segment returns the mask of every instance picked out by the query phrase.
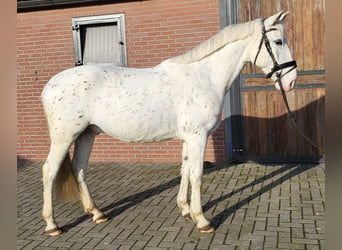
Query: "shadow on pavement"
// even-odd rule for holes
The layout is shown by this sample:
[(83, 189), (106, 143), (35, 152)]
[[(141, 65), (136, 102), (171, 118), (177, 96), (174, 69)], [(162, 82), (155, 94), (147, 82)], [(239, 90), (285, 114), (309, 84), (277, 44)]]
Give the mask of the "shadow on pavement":
[[(316, 164), (309, 165), (299, 164), (288, 164), (280, 168), (237, 189), (209, 202), (203, 206), (203, 211), (206, 212), (212, 207), (223, 201), (228, 199), (244, 190), (254, 186), (277, 176), (281, 174), (285, 171), (290, 171), (290, 172), (280, 177), (275, 181), (263, 187), (254, 193), (214, 216), (211, 222), (215, 228), (219, 228), (221, 224), (225, 222), (227, 218), (242, 207), (263, 194), (269, 191), (273, 188), (283, 183), (291, 178), (317, 166)], [(180, 184), (180, 176), (167, 182), (152, 188), (146, 190), (112, 203), (100, 209), (111, 219), (119, 215), (128, 209), (140, 203), (145, 199), (158, 195), (167, 190)], [(212, 165), (208, 164), (204, 171), (204, 176), (216, 171), (234, 166), (235, 165), (221, 164)], [(85, 215), (66, 225), (61, 228), (63, 231), (67, 231), (88, 219), (92, 217)]]

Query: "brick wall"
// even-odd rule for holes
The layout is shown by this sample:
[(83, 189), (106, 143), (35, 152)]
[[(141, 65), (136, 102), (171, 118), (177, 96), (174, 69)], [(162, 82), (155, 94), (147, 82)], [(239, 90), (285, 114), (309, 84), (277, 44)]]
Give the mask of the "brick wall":
[[(55, 74), (63, 70), (74, 66), (74, 56), (71, 26), (71, 18), (76, 17), (120, 13), (125, 14), (128, 67), (148, 67), (156, 65), (166, 58), (183, 53), (216, 33), (219, 29), (219, 8), (217, 0), (152, 0), (74, 8), (17, 13), (17, 68), (18, 72), (17, 99), (18, 124), (17, 153), (19, 160), (45, 161), (49, 148), (49, 139), (47, 126), (42, 107), (40, 96), (42, 89), (48, 80)], [(90, 161), (181, 161), (181, 143), (174, 141), (142, 144), (134, 143), (124, 143), (113, 139), (105, 135), (99, 135), (96, 139), (91, 156)], [(206, 161), (221, 161), (225, 160), (224, 151), (224, 135), (223, 124), (209, 139), (206, 154)]]

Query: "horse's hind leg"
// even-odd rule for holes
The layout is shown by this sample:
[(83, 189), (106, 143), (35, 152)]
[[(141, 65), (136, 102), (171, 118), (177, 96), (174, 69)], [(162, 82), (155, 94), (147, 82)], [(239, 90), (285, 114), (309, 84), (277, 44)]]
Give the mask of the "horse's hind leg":
[(47, 159), (42, 168), (43, 176), (43, 206), (42, 215), (47, 224), (47, 225), (43, 234), (53, 236), (59, 235), (62, 231), (58, 227), (55, 221), (53, 213), (52, 200), (52, 196), (53, 184), (61, 165), (67, 154), (72, 141), (68, 142), (62, 143), (51, 143), (50, 151)]
[(93, 220), (97, 223), (106, 222), (108, 219), (96, 206), (91, 196), (86, 182), (87, 168), (89, 156), (92, 148), (93, 143), (95, 138), (96, 132), (93, 127), (90, 126), (84, 131), (78, 137), (75, 142), (75, 148), (73, 162), (73, 168), (78, 184), (80, 192), (80, 196), (83, 204), (85, 213), (93, 215)]
[(181, 175), (181, 179), (179, 191), (177, 197), (177, 204), (182, 214), (186, 220), (187, 220), (191, 219), (190, 214), (190, 207), (188, 203), (189, 180), (190, 168), (189, 170), (188, 151), (188, 146), (186, 142), (183, 142), (182, 160)]

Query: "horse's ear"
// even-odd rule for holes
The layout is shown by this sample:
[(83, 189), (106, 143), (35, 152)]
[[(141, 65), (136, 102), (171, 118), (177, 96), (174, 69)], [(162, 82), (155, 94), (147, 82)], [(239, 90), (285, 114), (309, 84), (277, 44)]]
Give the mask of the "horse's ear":
[(278, 21), (283, 21), (289, 13), (289, 11), (284, 12), (283, 10), (282, 13), (280, 16)]
[(279, 22), (283, 21), (288, 14), (290, 12), (284, 12), (283, 10), (281, 11), (276, 14), (272, 16), (267, 18), (265, 21), (265, 25), (268, 26), (272, 26), (278, 23)]

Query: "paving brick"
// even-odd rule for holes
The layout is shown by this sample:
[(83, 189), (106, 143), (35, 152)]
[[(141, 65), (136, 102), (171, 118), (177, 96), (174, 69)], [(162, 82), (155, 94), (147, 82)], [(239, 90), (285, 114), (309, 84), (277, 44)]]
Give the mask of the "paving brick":
[(248, 249), (250, 245), (250, 241), (248, 240), (241, 240), (231, 239), (227, 239), (225, 243), (227, 245), (233, 246), (237, 246), (241, 248), (239, 249)]
[(162, 248), (157, 247), (153, 247), (147, 246), (143, 249), (146, 250), (159, 250)]
[(149, 242), (148, 242), (146, 246), (151, 247), (157, 247), (163, 239), (163, 237), (158, 236), (154, 236), (154, 238), (153, 236)]
[(292, 237), (292, 241), (293, 243), (306, 244), (315, 245), (313, 244), (318, 244), (318, 240), (314, 239), (304, 238), (298, 238)]
[[(41, 218), (41, 173), (40, 164), (28, 163), (24, 167), (18, 168), (18, 182), (17, 249), (178, 249), (298, 249), (324, 249), (325, 240), (324, 171), (324, 165), (313, 166), (304, 168), (299, 165), (291, 165), (289, 169), (281, 165), (266, 166), (252, 163), (229, 166), (219, 163), (212, 168), (206, 169), (203, 181), (205, 188), (202, 201), (205, 213), (212, 221), (217, 228), (213, 234), (200, 234), (192, 221), (188, 222), (181, 216), (176, 204), (176, 198), (179, 186), (179, 164), (143, 163), (92, 163), (89, 168), (88, 175), (90, 189), (98, 206), (111, 218), (108, 222), (97, 225), (93, 223), (90, 216), (84, 216), (80, 202), (63, 203), (54, 206), (56, 220), (65, 233), (57, 237), (50, 237), (39, 235), (44, 229), (44, 223)], [(286, 175), (295, 169), (297, 174), (290, 178)]]
[[(49, 249), (53, 250), (57, 250), (61, 248), (56, 247), (58, 248), (52, 247), (43, 247), (39, 246), (33, 249), (38, 250), (51, 250)], [(79, 248), (74, 248), (77, 249), (81, 249)]]
[(257, 240), (251, 240), (250, 249), (257, 250), (263, 250), (264, 248), (264, 239), (259, 239)]
[(178, 231), (169, 231), (169, 233), (168, 231), (163, 239), (163, 241), (167, 241), (172, 242), (174, 241), (178, 234)]
[(88, 242), (77, 242), (73, 244), (71, 248), (72, 249), (81, 249), (85, 248), (85, 247), (87, 243)]
[(46, 238), (43, 240), (41, 240), (40, 246), (44, 247), (48, 247), (52, 245), (51, 244), (57, 240), (59, 239), (55, 237), (51, 237), (43, 236)]
[(163, 241), (159, 244), (159, 247), (164, 248), (172, 248), (181, 249), (183, 247), (184, 243), (177, 242)]
[(287, 243), (291, 242), (291, 233), (289, 232), (279, 232), (278, 235), (278, 242)]
[(119, 249), (119, 246), (112, 245), (107, 243), (100, 242), (93, 248), (97, 250), (104, 249)]
[(213, 236), (212, 244), (221, 245), (224, 243), (226, 236), (226, 234), (220, 233), (215, 233), (214, 238)]
[(212, 237), (210, 237), (211, 235), (209, 237), (201, 238), (198, 243), (197, 245), (197, 249), (209, 249), (210, 246), (212, 241)]
[(306, 244), (306, 249), (309, 250), (319, 250), (322, 248), (318, 247), (320, 246), (315, 244), (315, 245)]
[(61, 241), (57, 240), (55, 241), (49, 246), (54, 247), (60, 247), (71, 248), (71, 246), (75, 243), (67, 241)]
[(149, 240), (139, 240), (133, 245), (132, 249), (145, 249), (143, 248), (147, 245), (148, 241)]
[[(196, 243), (185, 243), (182, 248), (182, 250), (195, 250), (196, 248)], [(212, 249), (216, 249), (212, 246), (211, 247)]]

